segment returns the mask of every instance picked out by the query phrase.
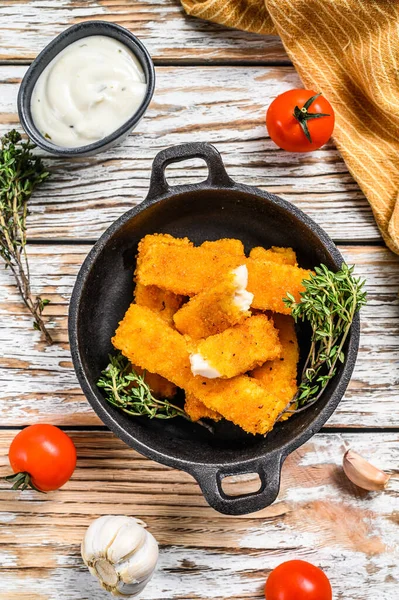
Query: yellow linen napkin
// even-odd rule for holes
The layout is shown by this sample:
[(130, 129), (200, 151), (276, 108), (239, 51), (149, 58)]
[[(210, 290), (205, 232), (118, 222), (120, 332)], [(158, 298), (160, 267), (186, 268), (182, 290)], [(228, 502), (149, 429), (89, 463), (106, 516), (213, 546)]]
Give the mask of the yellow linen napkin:
[(399, 47), (397, 39), (399, 24), (399, 1), (392, 0), (180, 0), (187, 14), (251, 32), (266, 34), (279, 33), (286, 50), (306, 87), (323, 93), (333, 106), (336, 117), (334, 140), (350, 171), (367, 197), (385, 242), (395, 252), (399, 254)]

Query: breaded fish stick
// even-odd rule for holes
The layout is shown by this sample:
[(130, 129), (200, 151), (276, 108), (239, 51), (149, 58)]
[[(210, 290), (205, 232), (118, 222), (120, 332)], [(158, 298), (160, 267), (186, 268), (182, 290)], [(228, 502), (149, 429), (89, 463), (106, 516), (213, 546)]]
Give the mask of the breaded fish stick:
[[(237, 255), (217, 254), (210, 249), (201, 247), (177, 246), (162, 244), (152, 244), (137, 265), (137, 280), (144, 285), (154, 285), (181, 295), (193, 296), (207, 288), (217, 284), (221, 275), (243, 264), (242, 258)], [(284, 305), (282, 300), (289, 291), (299, 302), (300, 294), (303, 289), (302, 280), (309, 277), (309, 271), (295, 266), (256, 260), (249, 258), (246, 262), (249, 276), (248, 289), (255, 297), (251, 307), (263, 310), (271, 310), (285, 314), (290, 314), (290, 309)]]
[(297, 259), (295, 251), (291, 248), (287, 247), (280, 247), (272, 246), (269, 250), (262, 247), (256, 247), (251, 250), (249, 257), (257, 260), (261, 260), (273, 262), (281, 264), (286, 264), (294, 266), (297, 266)]
[(135, 304), (131, 304), (123, 319), (120, 323), (112, 340), (113, 345), (119, 350), (134, 364), (153, 373), (157, 373), (180, 387), (184, 387), (187, 381), (193, 378), (191, 371), (187, 343), (183, 335), (171, 327), (158, 315), (148, 308)]
[[(168, 234), (156, 234), (158, 233), (146, 235), (139, 243), (137, 258), (137, 264), (140, 265), (149, 249), (154, 245), (159, 246), (162, 244), (172, 246), (194, 247), (194, 244), (187, 238), (176, 238)], [(240, 240), (229, 238), (225, 238), (213, 241), (206, 241), (199, 247), (209, 250), (214, 254), (228, 254), (239, 255), (245, 258), (244, 247)]]
[(192, 394), (186, 393), (184, 409), (185, 411), (192, 421), (197, 421), (203, 418), (209, 418), (215, 421), (218, 421), (222, 419), (222, 416), (218, 413), (209, 408), (200, 400)]
[[(154, 286), (144, 286), (136, 282), (134, 293), (135, 302), (140, 305), (145, 306), (157, 313), (171, 325), (173, 322), (173, 316), (181, 306), (184, 300), (184, 296), (178, 296), (170, 292)], [(157, 374), (146, 371), (145, 379), (155, 396), (159, 398), (172, 398), (176, 393), (176, 386)], [(180, 239), (165, 234), (161, 235), (148, 236), (144, 239), (148, 240), (143, 243), (143, 248), (151, 244), (151, 237), (166, 244), (181, 245), (192, 245), (188, 238)], [(133, 366), (134, 370), (141, 375), (143, 370), (139, 367)]]
[(215, 286), (208, 288), (190, 299), (183, 307), (174, 314), (173, 319), (175, 325), (178, 330), (196, 340), (220, 333), (232, 326), (242, 322), (251, 315), (249, 309), (254, 296), (246, 290), (248, 279), (248, 273), (246, 265), (242, 265), (231, 271)]
[(197, 345), (196, 352), (190, 355), (191, 370), (193, 374), (211, 379), (220, 378), (231, 378), (253, 369), (255, 365), (261, 365), (267, 360), (272, 360), (281, 355), (281, 345), (278, 338), (278, 332), (275, 328), (272, 320), (264, 315), (260, 314), (246, 319), (243, 323), (234, 327), (227, 329), (223, 332), (200, 341)]
[(157, 313), (170, 324), (172, 324), (174, 315), (180, 308), (184, 301), (184, 297), (162, 289), (155, 286), (144, 286), (138, 282), (135, 288), (134, 295), (135, 301), (138, 305), (145, 306)]
[(246, 263), (248, 268), (248, 290), (254, 294), (254, 299), (251, 306), (255, 309), (266, 310), (271, 310), (278, 313), (289, 315), (291, 311), (283, 302), (283, 298), (286, 297), (288, 292), (294, 296), (297, 302), (300, 300), (300, 294), (304, 289), (302, 282), (305, 279), (309, 278), (310, 271), (295, 266), (270, 262), (256, 260), (249, 258)]
[[(149, 234), (140, 241), (139, 254), (143, 255), (151, 245), (160, 243), (177, 246), (181, 245), (186, 246), (195, 246), (187, 237), (183, 238), (177, 238), (168, 234), (160, 234), (157, 233), (153, 234)], [(244, 255), (244, 248), (243, 244), (240, 240), (232, 238), (223, 238), (212, 241), (206, 241), (201, 244), (201, 247), (210, 249), (214, 252), (222, 252), (232, 254)]]
[(142, 368), (159, 374), (196, 397), (208, 407), (240, 426), (246, 431), (254, 434), (259, 433), (263, 434), (272, 429), (276, 419), (284, 407), (284, 403), (267, 392), (264, 387), (255, 380), (245, 375), (226, 380), (210, 380), (192, 375), (186, 339), (180, 333), (168, 326), (162, 318), (147, 308), (132, 304), (120, 324), (112, 340), (115, 347), (119, 350), (134, 364), (138, 365)]
[[(221, 245), (216, 243), (209, 243), (204, 247), (194, 247), (183, 244), (179, 245), (167, 244), (153, 240), (154, 236), (147, 236), (139, 245), (139, 253), (137, 261), (136, 278), (138, 282), (144, 285), (155, 285), (163, 289), (168, 290), (180, 295), (194, 296), (206, 288), (216, 285), (222, 276), (233, 269), (245, 263), (245, 254), (227, 254), (221, 250)], [(149, 244), (148, 237), (152, 238)]]
[(299, 359), (299, 349), (295, 329), (294, 320), (289, 316), (275, 314), (273, 319), (279, 333), (279, 338), (282, 348), (281, 357), (270, 361), (252, 371), (251, 376), (258, 380), (268, 391), (282, 400), (284, 400), (286, 406), (294, 396), (298, 389), (297, 380), (297, 367)]
[[(190, 386), (194, 394), (209, 408), (215, 411), (242, 428), (246, 432), (254, 434), (265, 434), (273, 428), (278, 416), (284, 409), (286, 404), (271, 394), (253, 378), (243, 375), (231, 379), (205, 380), (201, 382), (202, 378), (196, 377), (194, 382)], [(208, 383), (203, 385), (204, 381)]]
[(231, 254), (237, 255), (244, 256), (244, 248), (243, 243), (239, 240), (232, 238), (226, 238), (213, 241), (206, 241), (201, 244), (202, 249), (203, 248), (212, 250), (213, 252)]
[(148, 249), (153, 245), (157, 245), (164, 244), (162, 245), (183, 246), (187, 246), (194, 247), (193, 243), (187, 238), (176, 238), (168, 234), (158, 234), (156, 233), (154, 234), (147, 235), (140, 240), (138, 248), (137, 263), (144, 257)]

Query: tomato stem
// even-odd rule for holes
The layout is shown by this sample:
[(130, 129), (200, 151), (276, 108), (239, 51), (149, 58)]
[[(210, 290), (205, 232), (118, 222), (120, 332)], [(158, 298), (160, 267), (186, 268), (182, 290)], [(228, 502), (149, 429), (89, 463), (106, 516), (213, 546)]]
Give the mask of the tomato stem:
[(324, 113), (309, 113), (308, 110), (311, 105), (322, 93), (318, 93), (307, 100), (302, 108), (295, 106), (293, 115), (300, 124), (305, 135), (309, 142), (312, 143), (311, 135), (310, 134), (307, 123), (308, 120), (315, 119), (323, 117), (330, 116), (330, 114)]
[(44, 493), (44, 492), (36, 487), (32, 482), (30, 473), (24, 472), (20, 472), (4, 477), (3, 479), (9, 482), (13, 483), (12, 490), (19, 490), (23, 491), (29, 487), (37, 492)]

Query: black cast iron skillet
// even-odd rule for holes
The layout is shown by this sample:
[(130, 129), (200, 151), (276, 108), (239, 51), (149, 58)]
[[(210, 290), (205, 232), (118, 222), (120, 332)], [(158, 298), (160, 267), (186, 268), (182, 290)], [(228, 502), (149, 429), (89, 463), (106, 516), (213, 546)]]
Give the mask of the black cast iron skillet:
[[(189, 237), (195, 243), (227, 237), (242, 239), (247, 252), (254, 246), (291, 246), (296, 250), (300, 266), (310, 268), (321, 263), (338, 270), (343, 260), (335, 245), (319, 226), (294, 206), (274, 195), (232, 181), (226, 172), (220, 155), (212, 145), (204, 143), (191, 143), (169, 148), (159, 153), (154, 160), (149, 192), (145, 200), (117, 220), (102, 236), (87, 257), (79, 273), (71, 300), (69, 319), (69, 331), (73, 360), (79, 381), (91, 405), (105, 424), (129, 445), (146, 456), (159, 462), (188, 472), (196, 478), (208, 503), (222, 513), (239, 515), (257, 511), (271, 504), (279, 492), (281, 466), (287, 455), (306, 441), (323, 426), (338, 405), (347, 387), (356, 359), (359, 336), (359, 318), (355, 318), (347, 344), (345, 361), (319, 401), (309, 409), (276, 426), (267, 437), (250, 435), (225, 420), (216, 424), (214, 434), (199, 425), (180, 418), (167, 421), (144, 418), (131, 418), (106, 403), (96, 383), (112, 349), (110, 339), (133, 298), (133, 277), (137, 244), (145, 234), (157, 232)], [(195, 157), (205, 159), (209, 172), (207, 180), (198, 184), (170, 187), (165, 178), (165, 169), (168, 164)], [(226, 476), (258, 472), (262, 485), (257, 492), (237, 497), (226, 496), (222, 488), (222, 479)], [(306, 355), (309, 344), (309, 330), (298, 330), (302, 359)]]

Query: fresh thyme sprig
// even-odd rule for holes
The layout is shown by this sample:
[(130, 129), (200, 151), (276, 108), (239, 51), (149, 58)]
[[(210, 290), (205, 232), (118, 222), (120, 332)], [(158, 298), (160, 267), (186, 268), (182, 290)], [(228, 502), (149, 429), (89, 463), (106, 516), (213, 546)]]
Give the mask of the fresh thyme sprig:
[(135, 416), (146, 416), (150, 418), (169, 419), (179, 416), (188, 418), (184, 410), (165, 399), (161, 400), (154, 397), (148, 385), (145, 381), (145, 372), (143, 376), (136, 374), (129, 362), (121, 353), (115, 356), (109, 356), (110, 362), (107, 367), (102, 373), (103, 377), (99, 379), (97, 385), (105, 391), (106, 400), (113, 405), (130, 415)]
[(303, 370), (297, 393), (280, 415), (300, 412), (317, 402), (329, 382), (335, 374), (339, 363), (344, 363), (344, 346), (355, 315), (366, 302), (366, 293), (363, 289), (365, 281), (353, 276), (354, 266), (350, 267), (343, 262), (340, 270), (335, 273), (331, 271), (323, 264), (315, 268), (315, 273), (303, 282), (305, 289), (301, 294), (301, 299), (298, 303), (290, 293), (284, 300), (285, 304), (290, 308), (295, 322), (302, 321), (307, 321), (312, 329), (311, 346)]
[(23, 142), (20, 134), (16, 130), (12, 130), (1, 139), (0, 158), (0, 257), (4, 260), (6, 268), (10, 268), (15, 277), (19, 292), (26, 306), (34, 317), (34, 327), (42, 332), (48, 344), (52, 344), (52, 339), (43, 322), (42, 315), (44, 308), (50, 301), (39, 297), (34, 298), (31, 291), (29, 266), (26, 250), (26, 221), (28, 214), (28, 201), (35, 187), (44, 181), (49, 175), (40, 158), (34, 157), (31, 150), (36, 146), (30, 142)]

